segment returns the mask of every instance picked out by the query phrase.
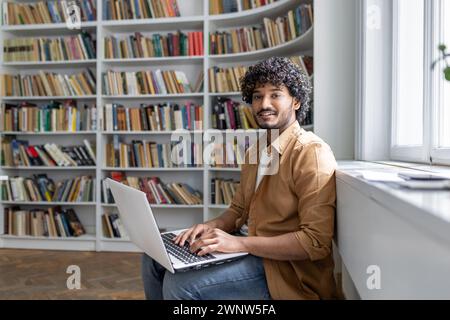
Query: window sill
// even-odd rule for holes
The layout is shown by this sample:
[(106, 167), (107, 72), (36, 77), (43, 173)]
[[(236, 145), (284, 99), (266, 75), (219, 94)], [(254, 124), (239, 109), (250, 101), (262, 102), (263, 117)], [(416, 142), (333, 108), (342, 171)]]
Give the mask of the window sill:
[(432, 166), (421, 164), (415, 164), (400, 162), (385, 161), (381, 162), (349, 161), (339, 161), (336, 176), (337, 184), (344, 183), (351, 186), (399, 217), (413, 224), (433, 237), (438, 237), (440, 241), (444, 240), (445, 242), (450, 243), (450, 190), (412, 190), (404, 188), (397, 188), (389, 184), (381, 182), (369, 182), (358, 176), (357, 170), (366, 170), (378, 172), (397, 172), (413, 170), (429, 171), (442, 174), (450, 175), (450, 167), (442, 166)]

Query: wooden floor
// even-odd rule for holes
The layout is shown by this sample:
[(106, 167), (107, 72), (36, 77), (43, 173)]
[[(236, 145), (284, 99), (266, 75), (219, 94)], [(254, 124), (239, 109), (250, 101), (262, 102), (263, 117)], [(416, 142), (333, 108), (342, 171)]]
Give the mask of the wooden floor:
[[(140, 272), (140, 254), (130, 253), (78, 252), (0, 249), (0, 300), (7, 299), (144, 299), (144, 295)], [(68, 265), (78, 265), (81, 270), (81, 290), (68, 290), (66, 283), (68, 278), (71, 274), (66, 273)]]

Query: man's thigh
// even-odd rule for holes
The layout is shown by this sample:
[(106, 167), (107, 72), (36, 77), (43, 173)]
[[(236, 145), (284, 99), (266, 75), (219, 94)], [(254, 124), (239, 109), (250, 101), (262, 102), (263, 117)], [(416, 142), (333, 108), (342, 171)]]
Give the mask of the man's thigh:
[(177, 273), (166, 272), (163, 283), (163, 293), (164, 299), (198, 299), (202, 300), (225, 299), (252, 299), (259, 300), (270, 299), (270, 296), (267, 285), (262, 258), (251, 255), (236, 260), (225, 264), (216, 265), (203, 269)]

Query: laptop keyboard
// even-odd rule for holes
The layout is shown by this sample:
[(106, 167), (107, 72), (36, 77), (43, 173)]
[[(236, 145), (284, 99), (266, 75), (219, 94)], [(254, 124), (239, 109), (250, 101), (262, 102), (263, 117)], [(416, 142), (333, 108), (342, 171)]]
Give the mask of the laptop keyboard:
[(189, 248), (190, 246), (186, 240), (183, 246), (179, 246), (171, 240), (177, 236), (172, 233), (164, 233), (166, 234), (161, 234), (163, 241), (168, 252), (174, 256), (181, 261), (187, 264), (204, 261), (210, 260), (216, 258), (209, 253), (202, 256), (199, 256), (194, 253), (191, 253)]

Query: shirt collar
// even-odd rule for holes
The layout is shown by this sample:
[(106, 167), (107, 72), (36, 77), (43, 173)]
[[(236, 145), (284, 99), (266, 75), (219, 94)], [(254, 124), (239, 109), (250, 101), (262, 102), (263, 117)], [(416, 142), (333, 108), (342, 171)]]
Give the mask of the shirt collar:
[[(291, 137), (293, 133), (304, 130), (299, 125), (298, 121), (294, 121), (291, 125), (282, 132), (271, 144), (272, 148), (279, 154), (282, 155), (283, 152)], [(266, 143), (266, 139), (265, 135), (267, 132), (267, 131), (258, 139), (258, 143), (250, 147), (249, 152), (254, 155), (258, 151), (257, 146), (259, 143), (260, 147)], [(266, 149), (262, 149), (261, 152)]]
[(277, 137), (271, 144), (274, 149), (281, 155), (290, 139), (291, 135), (295, 132), (299, 130), (301, 130), (301, 128), (297, 120), (296, 120)]

